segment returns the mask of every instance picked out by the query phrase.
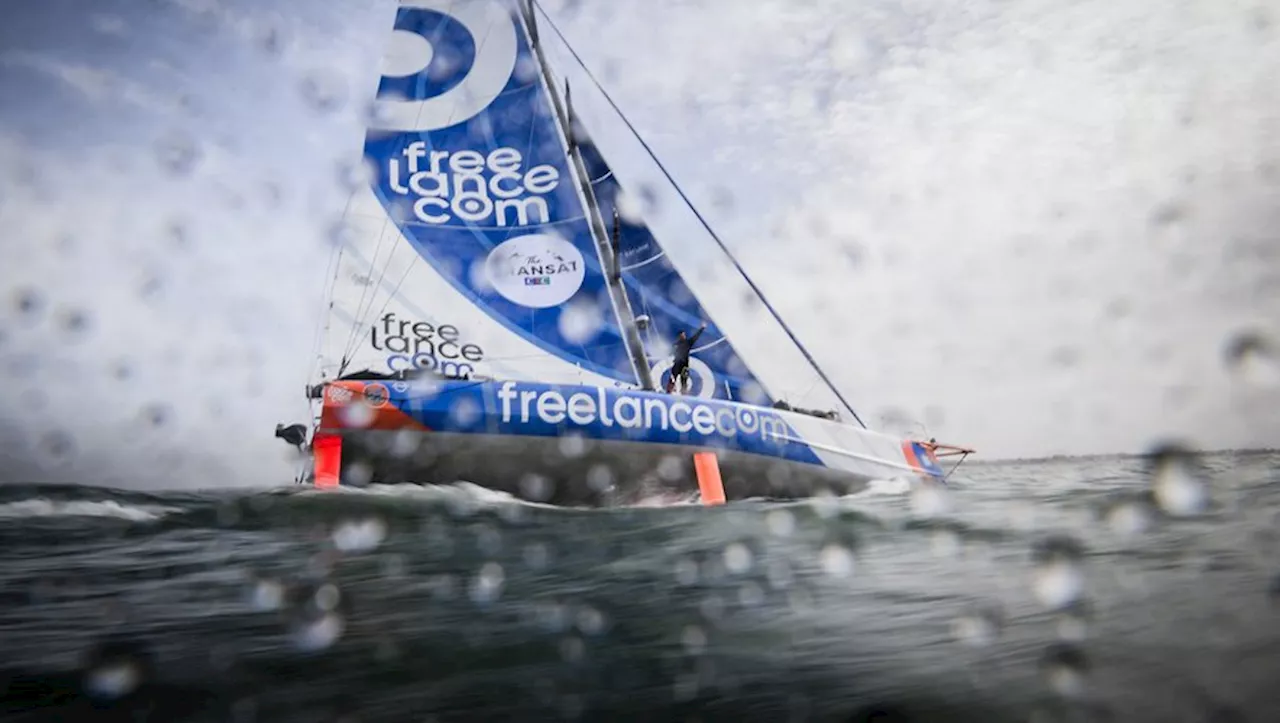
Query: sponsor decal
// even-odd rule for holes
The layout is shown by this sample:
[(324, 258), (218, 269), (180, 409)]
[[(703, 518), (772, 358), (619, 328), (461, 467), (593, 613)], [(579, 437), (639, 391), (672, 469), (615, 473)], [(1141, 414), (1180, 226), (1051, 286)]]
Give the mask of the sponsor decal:
[(386, 386), (380, 383), (372, 383), (365, 386), (364, 391), (364, 397), (369, 406), (376, 408), (384, 406), (389, 401), (390, 395)]
[(504, 227), (538, 225), (550, 222), (550, 212), (545, 196), (558, 187), (560, 178), (558, 168), (544, 163), (524, 171), (522, 154), (516, 148), (498, 147), (485, 155), (475, 150), (429, 150), (425, 142), (417, 139), (402, 150), (403, 159), (393, 156), (386, 161), (391, 190), (397, 194), (414, 199), (412, 206), (415, 218), (424, 223), (436, 225), (461, 222), (470, 225)]
[(530, 308), (546, 308), (558, 306), (569, 300), (581, 288), (585, 274), (585, 265), (582, 255), (574, 245), (562, 238), (548, 234), (530, 234), (509, 239), (493, 249), (486, 260), (485, 269), (490, 283), (496, 291), (511, 302)]
[(348, 388), (337, 386), (329, 386), (326, 391), (326, 395), (330, 404), (337, 405), (345, 405), (352, 401), (354, 394)]
[(693, 432), (706, 436), (718, 435), (727, 439), (738, 437), (754, 437), (778, 445), (786, 444), (790, 438), (789, 429), (784, 421), (774, 414), (727, 404), (709, 404), (687, 398), (655, 396), (607, 395), (603, 387), (591, 392), (579, 391), (566, 394), (554, 389), (524, 389), (519, 382), (506, 381), (497, 390), (502, 422), (527, 424), (536, 420), (551, 425), (603, 426), (635, 429), (664, 430), (670, 429), (682, 434)]
[(421, 369), (431, 370), (448, 377), (467, 378), (475, 372), (475, 365), (484, 359), (484, 351), (478, 344), (461, 341), (458, 328), (450, 324), (438, 324), (399, 318), (391, 311), (370, 326), (369, 341), (374, 350), (381, 352), (391, 352), (385, 356), (386, 367), (393, 372)]

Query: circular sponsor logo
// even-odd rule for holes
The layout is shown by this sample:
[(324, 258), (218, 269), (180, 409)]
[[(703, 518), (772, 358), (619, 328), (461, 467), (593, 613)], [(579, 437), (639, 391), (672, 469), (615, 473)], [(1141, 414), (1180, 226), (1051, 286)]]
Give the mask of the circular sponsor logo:
[[(715, 394), (715, 376), (708, 365), (696, 358), (691, 356), (689, 362), (689, 385), (688, 394), (702, 398), (713, 398)], [(671, 371), (674, 358), (670, 356), (661, 360), (651, 368), (651, 373), (658, 388), (663, 391), (671, 377)], [(681, 381), (677, 379), (673, 388), (673, 392), (679, 392), (681, 388)]]
[[(430, 131), (463, 123), (488, 107), (504, 90), (515, 68), (519, 49), (515, 25), (511, 13), (500, 4), (492, 1), (458, 2), (454, 0), (401, 0), (396, 30), (383, 58), (384, 77), (410, 81), (404, 87), (414, 90), (410, 99), (380, 98), (375, 101), (374, 128), (389, 131)], [(456, 52), (461, 47), (469, 51), (454, 59), (447, 50)], [(441, 49), (432, 45), (433, 39), (441, 43)], [(423, 92), (432, 93), (430, 97), (420, 97)]]
[(530, 308), (548, 308), (563, 304), (578, 291), (584, 281), (585, 267), (582, 255), (571, 243), (560, 237), (547, 234), (530, 234), (509, 239), (493, 249), (486, 260), (485, 269), (489, 282), (498, 293), (511, 302)]
[(380, 383), (372, 383), (364, 387), (364, 397), (366, 402), (373, 407), (380, 407), (384, 405), (388, 402), (390, 394), (386, 386)]

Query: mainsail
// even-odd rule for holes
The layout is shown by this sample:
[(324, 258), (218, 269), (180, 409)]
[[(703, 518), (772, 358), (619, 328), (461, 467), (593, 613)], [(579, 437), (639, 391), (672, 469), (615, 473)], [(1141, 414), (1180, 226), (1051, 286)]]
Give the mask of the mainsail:
[[(401, 0), (363, 153), (372, 177), (348, 202), (335, 272), (319, 373), (322, 379), (364, 369), (384, 373), (425, 367), (450, 375), (550, 382), (638, 386), (641, 381), (608, 280), (612, 259), (603, 258), (588, 212), (596, 199), (607, 227), (622, 190), (598, 149), (585, 138), (578, 146), (592, 194), (584, 195), (556, 109), (525, 24), (513, 5), (499, 0)], [(765, 393), (665, 255), (643, 221), (622, 212), (619, 256), (629, 307), (648, 319), (641, 353), (660, 385), (670, 364), (669, 345), (677, 332), (709, 324), (693, 351), (691, 394), (766, 403)]]

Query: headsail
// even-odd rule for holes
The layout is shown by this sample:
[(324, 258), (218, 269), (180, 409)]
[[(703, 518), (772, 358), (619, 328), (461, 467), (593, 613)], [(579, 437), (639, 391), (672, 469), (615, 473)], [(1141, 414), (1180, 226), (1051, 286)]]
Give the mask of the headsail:
[(566, 157), (567, 147), (523, 24), (511, 5), (495, 0), (401, 0), (378, 91), (374, 121), (363, 150), (372, 182), (353, 196), (345, 217), (347, 228), (334, 281), (320, 376), (365, 369), (383, 372), (422, 367), (453, 373), (565, 383), (636, 384), (637, 377), (612, 308), (578, 182)]

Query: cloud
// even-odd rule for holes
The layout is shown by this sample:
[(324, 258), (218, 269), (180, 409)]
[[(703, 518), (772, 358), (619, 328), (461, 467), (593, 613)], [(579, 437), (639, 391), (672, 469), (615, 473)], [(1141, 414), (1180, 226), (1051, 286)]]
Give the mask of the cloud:
[(101, 104), (123, 102), (153, 114), (166, 115), (177, 111), (180, 107), (177, 96), (165, 93), (157, 93), (147, 86), (104, 67), (96, 67), (86, 64), (61, 60), (50, 54), (25, 51), (10, 51), (0, 54), (0, 64), (33, 70), (58, 81), (90, 101)]

